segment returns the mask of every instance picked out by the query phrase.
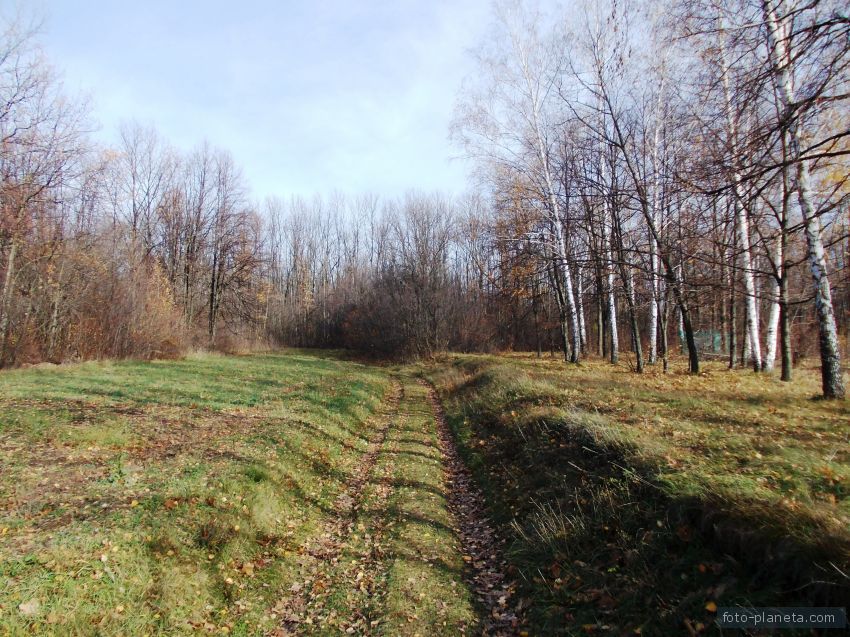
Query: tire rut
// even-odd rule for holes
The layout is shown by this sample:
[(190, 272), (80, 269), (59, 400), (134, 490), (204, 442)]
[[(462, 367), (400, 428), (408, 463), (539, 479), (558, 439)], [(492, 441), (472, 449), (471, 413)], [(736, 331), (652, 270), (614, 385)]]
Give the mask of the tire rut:
[[(370, 635), (383, 619), (381, 615), (383, 601), (386, 594), (385, 538), (389, 520), (386, 514), (386, 504), (393, 489), (392, 478), (395, 466), (391, 452), (388, 460), (378, 473), (374, 464), (370, 473), (373, 490), (368, 498), (363, 498), (362, 503), (369, 505), (358, 508), (351, 525), (356, 523), (362, 542), (353, 553), (351, 560), (346, 562), (335, 576), (336, 581), (347, 586), (353, 597), (353, 605), (349, 609), (349, 616), (339, 624), (340, 629), (348, 634)], [(403, 419), (404, 415), (397, 411), (393, 422)], [(387, 448), (386, 435), (379, 454)], [(361, 518), (366, 518), (366, 523), (361, 522)], [(393, 452), (391, 444), (388, 451)]]
[(506, 561), (504, 557), (504, 543), (487, 518), (484, 496), (475, 484), (471, 473), (459, 455), (452, 435), (446, 422), (444, 410), (432, 385), (420, 379), (420, 383), (427, 387), (429, 399), (435, 417), (440, 448), (443, 456), (446, 478), (448, 507), (455, 520), (467, 568), (464, 577), (473, 595), (486, 613), (482, 621), (480, 634), (495, 637), (515, 637), (520, 634), (521, 608), (519, 604), (513, 604), (511, 599), (517, 585), (506, 576)]
[[(364, 489), (372, 478), (380, 452), (385, 444), (390, 427), (397, 418), (404, 390), (400, 382), (394, 380), (390, 396), (377, 418), (381, 424), (372, 437), (354, 475), (348, 480), (345, 490), (337, 499), (334, 506), (337, 514), (324, 526), (323, 531), (306, 542), (302, 550), (306, 561), (303, 581), (293, 585), (288, 594), (275, 605), (273, 613), (282, 619), (278, 628), (270, 633), (274, 637), (284, 637), (297, 634), (299, 625), (314, 626), (318, 609), (315, 602), (334, 587), (328, 574), (329, 568), (339, 562), (340, 555), (356, 524), (358, 512), (363, 504)], [(377, 562), (380, 556), (371, 550), (366, 561), (370, 563)], [(379, 490), (378, 496), (383, 498), (387, 495), (385, 487)], [(370, 584), (369, 594), (377, 593)]]

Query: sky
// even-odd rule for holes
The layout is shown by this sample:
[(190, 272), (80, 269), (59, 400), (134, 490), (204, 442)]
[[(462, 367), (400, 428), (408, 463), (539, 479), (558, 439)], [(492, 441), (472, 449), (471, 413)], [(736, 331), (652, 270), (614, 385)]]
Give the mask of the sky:
[(188, 151), (204, 140), (230, 151), (242, 169), (255, 197), (305, 195), (335, 191), (397, 196), (410, 189), (459, 193), (466, 189), (469, 165), (449, 139), (449, 126), (461, 79), (475, 71), (469, 51), (483, 36), (490, 16), (490, 0), (244, 0), (228, 2), (217, 0), (42, 0), (39, 10), (45, 21), (39, 39), (46, 56), (59, 72), (69, 93), (87, 95), (100, 128), (95, 137), (114, 143), (120, 122), (134, 120), (153, 127), (176, 148)]

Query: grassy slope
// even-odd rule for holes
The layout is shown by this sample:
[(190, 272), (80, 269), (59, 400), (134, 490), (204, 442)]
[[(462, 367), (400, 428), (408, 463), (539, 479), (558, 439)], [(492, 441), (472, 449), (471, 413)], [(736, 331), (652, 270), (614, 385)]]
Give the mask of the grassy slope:
[(365, 448), (369, 418), (390, 385), (386, 374), (374, 368), (307, 355), (291, 354), (230, 358), (211, 356), (172, 362), (91, 363), (53, 369), (31, 369), (3, 373), (0, 391), (0, 633), (77, 634), (191, 634), (200, 629), (251, 635), (274, 624), (268, 610), (293, 576), (299, 545), (323, 525), (346, 477)]
[[(438, 385), (462, 450), (487, 491), (494, 516), (514, 536), (513, 560), (525, 582), (525, 593), (535, 601), (530, 613), (536, 629), (546, 633), (594, 632), (672, 634), (687, 630), (711, 632), (712, 604), (739, 602), (770, 604), (845, 601), (849, 585), (828, 562), (848, 572), (850, 548), (850, 413), (846, 404), (811, 400), (819, 392), (816, 375), (802, 371), (792, 385), (745, 371), (729, 373), (716, 365), (697, 378), (681, 374), (664, 376), (654, 370), (642, 377), (597, 361), (570, 368), (559, 362), (520, 356), (504, 357), (458, 356), (426, 373)], [(841, 589), (808, 584), (812, 579), (843, 582)]]
[[(391, 381), (386, 371), (295, 351), (285, 355), (195, 358), (179, 362), (97, 363), (3, 373), (0, 394), (0, 634), (190, 634), (203, 630), (253, 635), (275, 628), (274, 604), (299, 581), (305, 542), (324, 532), (346, 483), (361, 463)], [(596, 362), (577, 368), (529, 357), (465, 357), (428, 371), (440, 389), (461, 447), (491, 499), (494, 515), (515, 537), (512, 556), (531, 606), (532, 634), (592, 632), (679, 634), (685, 621), (697, 633), (711, 630), (707, 603), (789, 603), (810, 601), (825, 592), (814, 585), (783, 593), (811, 575), (812, 555), (822, 565), (824, 553), (846, 571), (848, 524), (848, 410), (844, 404), (809, 400), (817, 391), (817, 378), (805, 373), (791, 386), (744, 372), (728, 373), (715, 367), (699, 378), (651, 373), (641, 377)], [(310, 632), (332, 634), (342, 623), (321, 623), (331, 615), (346, 621), (359, 612), (355, 633), (454, 634), (476, 623), (445, 505), (432, 418), (421, 387), (403, 379), (407, 392), (366, 485), (354, 528), (326, 579), (329, 589)], [(763, 557), (766, 546), (773, 554), (763, 569), (746, 563), (746, 553)], [(819, 579), (836, 579), (828, 569)]]

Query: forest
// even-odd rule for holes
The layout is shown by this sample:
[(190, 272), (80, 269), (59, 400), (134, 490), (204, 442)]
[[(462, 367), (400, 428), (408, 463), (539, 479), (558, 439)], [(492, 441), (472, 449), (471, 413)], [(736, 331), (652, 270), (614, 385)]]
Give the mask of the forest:
[(447, 140), (473, 168), (465, 193), (411, 188), (402, 196), (328, 188), (312, 197), (283, 193), (257, 200), (248, 176), (229, 150), (200, 138), (190, 150), (129, 116), (106, 144), (90, 102), (65, 88), (60, 62), (44, 56), (40, 23), (21, 10), (0, 24), (0, 453), (1, 629), (10, 634), (416, 634), (689, 634), (716, 634), (717, 604), (843, 606), (850, 597), (850, 474), (845, 370), (850, 334), (850, 14), (839, 0), (609, 0), (552, 6), (519, 0), (496, 1), (484, 36), (469, 52), (475, 69), (457, 89)]

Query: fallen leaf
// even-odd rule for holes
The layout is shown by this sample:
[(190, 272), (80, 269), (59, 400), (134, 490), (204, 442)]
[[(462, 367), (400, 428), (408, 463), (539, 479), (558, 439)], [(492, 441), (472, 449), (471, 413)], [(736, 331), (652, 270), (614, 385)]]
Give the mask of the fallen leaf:
[(37, 615), (40, 611), (41, 604), (39, 599), (33, 599), (26, 602), (21, 603), (18, 607), (20, 612), (25, 616), (31, 617)]

